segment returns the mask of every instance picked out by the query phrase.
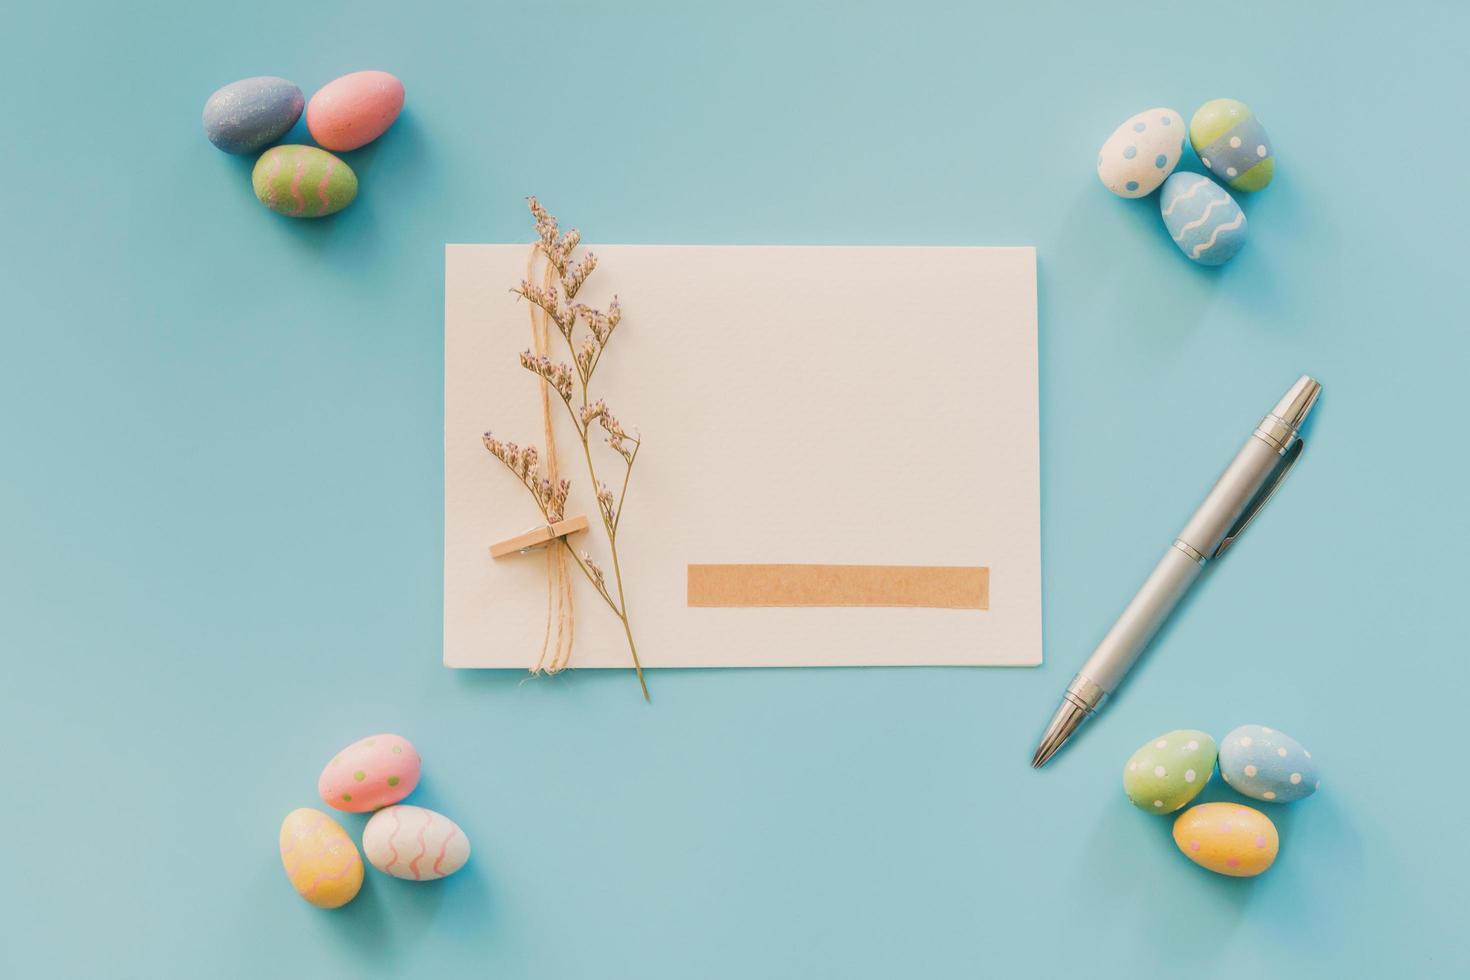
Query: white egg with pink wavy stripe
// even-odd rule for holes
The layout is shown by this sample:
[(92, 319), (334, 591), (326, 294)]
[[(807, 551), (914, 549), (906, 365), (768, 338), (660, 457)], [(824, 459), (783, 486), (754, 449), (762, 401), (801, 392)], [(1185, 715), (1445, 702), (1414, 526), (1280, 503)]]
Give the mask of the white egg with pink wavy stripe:
[(374, 814), (363, 830), (363, 850), (369, 862), (378, 870), (402, 879), (418, 881), (435, 880), (454, 873), (466, 863), (470, 854), (470, 843), (458, 825), (444, 815), (422, 807), (404, 804), (386, 807)]

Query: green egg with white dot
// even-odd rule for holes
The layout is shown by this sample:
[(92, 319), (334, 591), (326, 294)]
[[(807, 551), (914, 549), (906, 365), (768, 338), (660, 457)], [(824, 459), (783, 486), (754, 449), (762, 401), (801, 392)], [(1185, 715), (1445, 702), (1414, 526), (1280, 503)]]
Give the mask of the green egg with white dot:
[(1213, 774), (1217, 756), (1216, 742), (1203, 731), (1184, 729), (1169, 732), (1151, 739), (1134, 752), (1124, 767), (1123, 782), (1129, 800), (1137, 807), (1150, 813), (1165, 814), (1178, 811), (1192, 801), (1202, 790)]

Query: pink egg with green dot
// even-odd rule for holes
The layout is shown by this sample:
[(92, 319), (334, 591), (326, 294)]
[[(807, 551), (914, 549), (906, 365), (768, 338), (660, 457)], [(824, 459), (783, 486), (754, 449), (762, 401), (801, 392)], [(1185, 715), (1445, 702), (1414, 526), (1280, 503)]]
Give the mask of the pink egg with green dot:
[(419, 754), (408, 740), (396, 734), (380, 734), (361, 739), (344, 748), (324, 768), (318, 781), (318, 791), (323, 802), (338, 810), (349, 812), (370, 812), (400, 802), (412, 792), (419, 780), (421, 764)]

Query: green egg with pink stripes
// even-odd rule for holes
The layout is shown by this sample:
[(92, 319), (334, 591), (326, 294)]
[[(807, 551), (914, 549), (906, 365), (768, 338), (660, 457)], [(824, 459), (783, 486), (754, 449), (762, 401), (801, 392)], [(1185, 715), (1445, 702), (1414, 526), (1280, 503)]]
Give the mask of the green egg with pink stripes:
[(275, 212), (292, 217), (314, 218), (333, 214), (348, 206), (355, 198), (358, 188), (357, 177), (348, 164), (330, 152), (306, 145), (280, 145), (263, 152), (252, 172), (253, 190), (261, 203)]
[(1202, 164), (1233, 190), (1252, 192), (1265, 188), (1274, 177), (1275, 159), (1270, 140), (1260, 122), (1248, 107), (1235, 99), (1216, 99), (1204, 104), (1194, 113), (1189, 126), (1190, 141)]

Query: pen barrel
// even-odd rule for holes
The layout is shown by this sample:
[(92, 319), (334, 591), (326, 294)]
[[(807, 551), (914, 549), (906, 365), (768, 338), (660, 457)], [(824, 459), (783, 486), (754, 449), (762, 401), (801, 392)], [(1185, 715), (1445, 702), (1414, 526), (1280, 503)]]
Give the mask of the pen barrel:
[(1109, 693), (1113, 691), (1202, 572), (1205, 562), (1213, 556), (1230, 530), (1275, 471), (1282, 449), (1253, 434), (1227, 467), (1184, 528), (1080, 671), (1080, 675), (1094, 682)]
[(1267, 483), (1280, 460), (1281, 451), (1257, 435), (1252, 435), (1221, 475), (1178, 537), (1182, 541), (1207, 559), (1213, 555), (1233, 525), (1241, 516), (1256, 494)]
[(1114, 690), (1203, 570), (1203, 565), (1171, 545), (1142, 586), (1078, 673), (1109, 692)]

